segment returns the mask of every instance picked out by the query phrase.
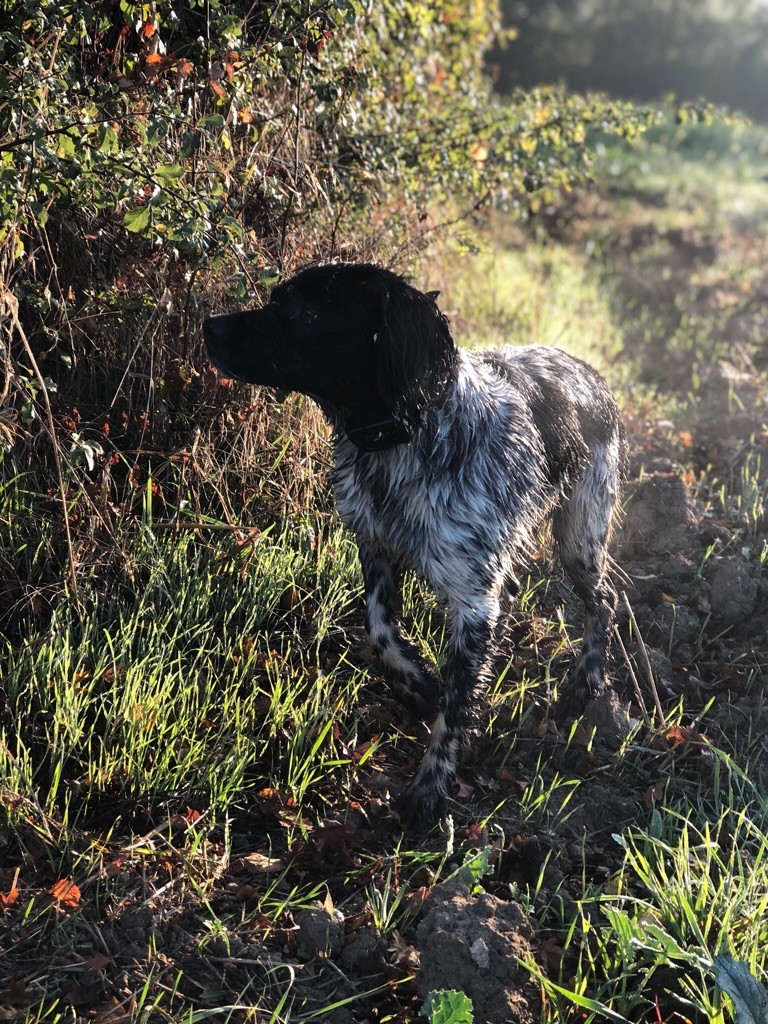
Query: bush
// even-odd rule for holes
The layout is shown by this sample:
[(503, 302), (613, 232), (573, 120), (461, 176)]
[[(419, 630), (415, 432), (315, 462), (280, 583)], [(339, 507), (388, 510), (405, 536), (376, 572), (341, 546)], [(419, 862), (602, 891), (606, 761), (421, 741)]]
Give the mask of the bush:
[[(6, 478), (28, 471), (30, 487), (40, 495), (38, 529), (51, 587), (65, 563), (72, 581), (91, 571), (94, 547), (117, 551), (126, 518), (147, 511), (169, 520), (178, 515), (269, 518), (293, 495), (301, 508), (312, 485), (300, 459), (316, 442), (319, 423), (294, 402), (266, 426), (274, 401), (219, 381), (201, 357), (198, 326), (205, 312), (261, 299), (270, 286), (305, 262), (331, 258), (366, 258), (405, 268), (449, 225), (493, 202), (524, 209), (531, 196), (584, 179), (589, 159), (583, 140), (590, 124), (631, 134), (640, 120), (623, 105), (545, 90), (517, 94), (504, 106), (493, 100), (481, 59), (499, 23), (495, 0), (435, 4), (410, 0), (297, 2), (272, 5), (198, 0), (134, 4), (121, 0), (19, 0), (1, 42), (0, 81), (4, 123), (0, 137), (0, 279), (5, 305), (2, 334), (7, 375), (0, 418), (2, 437), (12, 449), (3, 466)], [(271, 466), (278, 466), (274, 487), (245, 485)], [(26, 600), (15, 591), (5, 603), (23, 609)], [(31, 564), (17, 570), (20, 593)], [(271, 443), (284, 430), (277, 460)], [(232, 455), (232, 428), (241, 456)]]

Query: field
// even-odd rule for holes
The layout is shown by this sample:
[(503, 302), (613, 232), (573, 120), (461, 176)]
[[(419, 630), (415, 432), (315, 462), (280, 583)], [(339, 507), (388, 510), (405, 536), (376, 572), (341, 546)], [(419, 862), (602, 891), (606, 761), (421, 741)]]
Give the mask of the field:
[[(768, 797), (763, 684), (768, 667), (767, 373), (768, 137), (754, 128), (667, 126), (631, 149), (598, 139), (597, 185), (541, 206), (526, 224), (499, 213), (481, 218), (417, 273), (419, 287), (437, 288), (461, 344), (547, 343), (597, 364), (619, 395), (632, 447), (624, 516), (613, 550), (622, 601), (611, 669), (612, 690), (575, 722), (555, 715), (556, 702), (579, 639), (579, 608), (545, 544), (500, 634), (498, 670), (464, 760), (450, 819), (426, 836), (401, 832), (387, 809), (420, 762), (428, 728), (406, 718), (366, 654), (356, 548), (334, 515), (326, 480), (329, 443), (311, 404), (236, 386), (225, 464), (205, 468), (216, 496), (205, 519), (184, 514), (189, 479), (180, 463), (175, 496), (140, 480), (133, 518), (119, 521), (121, 564), (95, 568), (77, 603), (54, 603), (42, 582), (26, 629), (10, 636), (1, 653), (0, 792), (7, 812), (0, 833), (0, 1021), (416, 1022), (428, 991), (466, 985), (479, 1021), (732, 1021), (715, 955), (729, 953), (761, 981), (768, 970)], [(41, 497), (17, 474), (0, 496), (10, 599), (13, 573), (45, 579), (48, 551), (30, 540)], [(408, 634), (438, 663), (443, 636), (441, 610), (418, 580), (407, 580), (403, 611)], [(477, 960), (477, 939), (494, 955), (484, 968)], [(281, 426), (265, 431), (265, 405)], [(249, 474), (249, 452), (265, 470)], [(464, 970), (471, 944), (477, 970)]]

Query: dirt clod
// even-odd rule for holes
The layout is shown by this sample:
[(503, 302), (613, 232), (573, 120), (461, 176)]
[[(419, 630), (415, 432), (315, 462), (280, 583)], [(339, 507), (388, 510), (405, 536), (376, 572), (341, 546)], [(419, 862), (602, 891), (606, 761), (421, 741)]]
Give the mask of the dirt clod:
[(600, 697), (589, 702), (582, 718), (586, 727), (593, 726), (597, 731), (597, 736), (602, 743), (611, 750), (617, 749), (630, 730), (632, 725), (627, 705), (620, 698), (613, 689), (607, 689)]
[(653, 473), (632, 487), (627, 488), (631, 498), (623, 526), (624, 544), (630, 548), (642, 549), (644, 553), (669, 553), (689, 550), (694, 544), (694, 534), (697, 522), (692, 500), (684, 482), (680, 476), (674, 473)]
[(337, 910), (330, 912), (319, 904), (315, 907), (300, 911), (295, 918), (298, 929), (298, 941), (300, 953), (308, 958), (318, 956), (335, 957), (341, 952), (344, 940), (344, 918)]
[(702, 625), (698, 614), (686, 605), (674, 603), (663, 603), (656, 609), (651, 635), (654, 640), (662, 644), (669, 644), (674, 651), (682, 645), (696, 645), (701, 636)]
[(347, 970), (369, 973), (382, 973), (386, 966), (386, 944), (377, 929), (373, 926), (361, 928), (353, 939), (347, 943), (342, 952), (342, 964)]
[(426, 903), (426, 912), (417, 930), (417, 943), (421, 956), (421, 969), (418, 976), (419, 995), (426, 997), (430, 991), (448, 988), (460, 989), (473, 1001), (475, 1019), (490, 1024), (532, 1024), (540, 1018), (540, 1000), (537, 988), (526, 971), (518, 965), (517, 958), (532, 959), (533, 929), (528, 917), (517, 903), (503, 901), (487, 893), (472, 897), (464, 883), (450, 882), (434, 888)]
[(759, 581), (753, 565), (734, 560), (726, 560), (716, 569), (711, 580), (711, 603), (713, 616), (718, 623), (725, 626), (741, 625), (755, 610)]

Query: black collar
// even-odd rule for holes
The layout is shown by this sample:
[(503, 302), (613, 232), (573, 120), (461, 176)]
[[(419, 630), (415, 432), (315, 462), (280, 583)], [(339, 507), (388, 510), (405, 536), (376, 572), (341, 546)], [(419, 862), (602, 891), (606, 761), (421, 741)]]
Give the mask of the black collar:
[(359, 416), (349, 416), (344, 420), (343, 428), (349, 440), (360, 450), (366, 452), (373, 452), (382, 451), (411, 441), (412, 435), (410, 427), (402, 420), (390, 415), (382, 418), (369, 419)]

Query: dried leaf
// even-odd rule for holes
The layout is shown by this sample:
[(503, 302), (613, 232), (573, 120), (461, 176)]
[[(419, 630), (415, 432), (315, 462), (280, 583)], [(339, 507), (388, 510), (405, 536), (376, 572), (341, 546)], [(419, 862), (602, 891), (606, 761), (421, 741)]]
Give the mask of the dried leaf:
[(657, 782), (646, 789), (643, 795), (643, 803), (648, 810), (652, 810), (656, 803), (662, 799), (664, 787), (662, 782)]
[(349, 847), (351, 835), (346, 825), (330, 825), (319, 828), (315, 833), (313, 837), (316, 850), (319, 857), (324, 860), (337, 860), (347, 864), (352, 863), (352, 859)]
[(97, 952), (95, 952), (84, 958), (84, 962), (88, 969), (94, 972), (100, 971), (109, 964), (112, 963), (112, 958), (104, 954)]
[(59, 879), (48, 891), (52, 898), (56, 900), (62, 905), (71, 908), (77, 907), (80, 901), (81, 896), (81, 892), (76, 884), (66, 879)]
[(0, 909), (4, 910), (11, 905), (16, 902), (20, 894), (20, 890), (16, 886), (12, 886), (7, 893), (0, 893)]
[(268, 874), (282, 871), (285, 867), (285, 863), (281, 859), (271, 857), (257, 851), (251, 853), (239, 858), (232, 864), (231, 869), (234, 874), (241, 874), (245, 873), (254, 874)]

